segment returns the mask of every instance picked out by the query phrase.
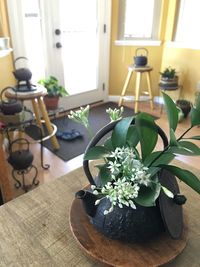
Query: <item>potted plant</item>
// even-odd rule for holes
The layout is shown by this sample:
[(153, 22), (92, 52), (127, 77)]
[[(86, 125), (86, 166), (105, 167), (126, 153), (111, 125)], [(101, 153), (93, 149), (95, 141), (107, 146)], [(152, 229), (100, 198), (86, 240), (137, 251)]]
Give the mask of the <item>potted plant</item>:
[[(82, 200), (86, 212), (95, 228), (109, 238), (131, 242), (138, 242), (150, 240), (165, 231), (174, 239), (181, 239), (183, 228), (183, 223), (182, 204), (186, 202), (186, 197), (180, 194), (179, 187), (176, 177), (200, 194), (200, 180), (192, 173), (188, 170), (182, 169), (170, 163), (175, 159), (177, 154), (192, 156), (200, 156), (200, 148), (190, 140), (200, 140), (200, 136), (191, 136), (186, 134), (193, 128), (200, 125), (200, 96), (198, 99), (196, 107), (192, 107), (191, 114), (191, 123), (190, 127), (177, 137), (176, 130), (178, 123), (178, 111), (174, 102), (167, 94), (163, 93), (164, 102), (165, 102), (169, 126), (169, 139), (165, 134), (161, 128), (156, 124), (155, 120), (151, 115), (141, 112), (132, 117), (123, 118), (110, 123), (100, 130), (90, 142), (85, 152), (83, 165), (85, 173), (90, 183), (90, 187), (82, 189), (76, 193), (76, 198)], [(96, 166), (99, 170), (97, 178), (93, 178), (90, 168), (89, 160), (99, 160)], [(158, 141), (158, 136), (161, 136), (163, 143), (163, 149), (156, 150), (156, 146)], [(98, 142), (107, 135), (103, 143)], [(109, 138), (107, 134), (112, 131)]]
[(190, 101), (183, 99), (179, 99), (176, 101), (176, 105), (181, 109), (183, 113), (185, 118), (186, 118), (190, 111), (192, 106), (192, 103)]
[(160, 72), (161, 76), (160, 82), (159, 85), (160, 87), (166, 89), (170, 90), (177, 89), (178, 85), (178, 78), (177, 74), (176, 69), (169, 66), (170, 67), (165, 68), (163, 72)]
[(47, 110), (54, 110), (58, 108), (58, 105), (59, 97), (62, 97), (68, 95), (68, 93), (64, 87), (59, 84), (58, 79), (53, 76), (49, 76), (48, 78), (44, 78), (39, 80), (38, 83), (44, 86), (47, 90), (47, 94), (44, 98), (44, 100)]

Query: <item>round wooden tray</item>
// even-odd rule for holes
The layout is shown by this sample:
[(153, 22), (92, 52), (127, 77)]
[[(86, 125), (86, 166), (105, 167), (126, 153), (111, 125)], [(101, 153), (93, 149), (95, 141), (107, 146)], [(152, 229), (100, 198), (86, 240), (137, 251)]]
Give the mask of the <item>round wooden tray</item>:
[(184, 223), (184, 228), (182, 236), (179, 240), (175, 240), (171, 238), (166, 234), (162, 234), (159, 238), (152, 241), (141, 244), (133, 244), (123, 243), (119, 241), (109, 239), (97, 231), (90, 222), (89, 219), (84, 210), (81, 201), (75, 198), (71, 205), (70, 216), (70, 226), (73, 234), (76, 240), (85, 253), (89, 256), (94, 260), (106, 266), (113, 266), (128, 267), (135, 266), (139, 267), (144, 266), (153, 267), (162, 265), (171, 261), (175, 258), (182, 252), (186, 245), (188, 229), (187, 228), (187, 223)]

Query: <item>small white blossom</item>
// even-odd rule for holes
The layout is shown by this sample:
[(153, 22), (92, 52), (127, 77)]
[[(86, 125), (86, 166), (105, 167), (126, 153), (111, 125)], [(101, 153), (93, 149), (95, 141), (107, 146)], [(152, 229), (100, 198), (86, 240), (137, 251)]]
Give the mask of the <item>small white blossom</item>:
[(95, 185), (91, 185), (91, 189), (93, 190), (97, 188), (96, 187)]
[[(139, 191), (141, 186), (147, 186), (151, 183), (150, 176), (148, 172), (148, 167), (144, 166), (141, 161), (137, 157), (134, 148), (124, 147), (118, 147), (106, 157), (107, 161), (107, 167), (110, 172), (111, 177), (111, 181), (107, 182), (103, 187), (97, 190), (95, 187), (94, 194), (103, 195), (110, 200), (111, 206), (109, 209), (104, 211), (105, 215), (111, 212), (116, 204), (119, 208), (123, 208), (125, 206), (130, 207), (136, 210), (136, 206), (134, 201), (138, 196)], [(99, 204), (100, 200), (95, 203)]]

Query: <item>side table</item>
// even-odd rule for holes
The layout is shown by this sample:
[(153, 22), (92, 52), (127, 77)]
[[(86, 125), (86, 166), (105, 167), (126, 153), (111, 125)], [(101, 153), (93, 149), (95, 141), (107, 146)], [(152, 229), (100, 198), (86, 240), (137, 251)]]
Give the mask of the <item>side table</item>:
[(53, 130), (52, 125), (50, 121), (46, 107), (44, 103), (43, 98), (47, 93), (46, 88), (38, 84), (35, 91), (25, 92), (17, 92), (17, 94), (11, 89), (7, 90), (5, 94), (7, 98), (13, 99), (17, 99), (22, 101), (26, 100), (30, 100), (32, 102), (32, 106), (35, 114), (36, 120), (37, 125), (41, 128), (42, 134), (43, 132), (42, 122), (40, 116), (40, 111), (44, 121), (45, 125), (47, 129), (48, 133), (51, 137), (51, 142), (54, 149), (57, 150), (59, 149), (59, 144), (55, 135), (54, 133), (52, 136)]
[(128, 69), (128, 73), (124, 84), (120, 98), (118, 105), (121, 106), (123, 102), (124, 97), (128, 87), (128, 85), (132, 76), (133, 72), (137, 73), (136, 74), (135, 94), (135, 113), (139, 112), (138, 111), (138, 104), (140, 96), (140, 90), (142, 75), (146, 73), (147, 85), (151, 109), (153, 109), (153, 96), (152, 92), (151, 83), (150, 73), (153, 69), (152, 67), (148, 66), (141, 67), (137, 67), (133, 65), (130, 65)]

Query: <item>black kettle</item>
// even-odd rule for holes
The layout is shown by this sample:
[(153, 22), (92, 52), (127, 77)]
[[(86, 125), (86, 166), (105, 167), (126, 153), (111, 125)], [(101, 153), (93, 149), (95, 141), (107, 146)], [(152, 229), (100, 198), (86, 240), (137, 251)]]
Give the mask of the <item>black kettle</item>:
[[(160, 194), (156, 206), (149, 207), (141, 206), (136, 203), (137, 208), (133, 209), (125, 206), (121, 209), (118, 205), (114, 206), (113, 211), (109, 213), (105, 216), (104, 211), (109, 209), (111, 205), (109, 198), (104, 197), (97, 206), (96, 204), (97, 196), (92, 192), (90, 187), (88, 187), (78, 191), (75, 195), (77, 199), (81, 200), (86, 213), (89, 217), (90, 221), (97, 230), (109, 238), (129, 242), (143, 242), (151, 239), (167, 229), (171, 237), (175, 239), (180, 238), (183, 228), (182, 219), (182, 209), (181, 205), (185, 203), (186, 199), (185, 197), (179, 194), (179, 187), (174, 175), (162, 168), (158, 174), (158, 179), (160, 180), (161, 184), (168, 188), (174, 194), (174, 198), (170, 198), (162, 192)], [(117, 120), (108, 124), (99, 130), (87, 146), (85, 153), (90, 149), (95, 146), (110, 132), (114, 129), (118, 122)], [(93, 178), (88, 160), (83, 160), (83, 168), (90, 184), (99, 187), (100, 183), (99, 177)], [(168, 145), (168, 141), (166, 135), (158, 125), (157, 128), (158, 133), (163, 143), (165, 149)], [(134, 118), (131, 124), (135, 125), (135, 120)]]
[[(147, 60), (148, 54), (148, 50), (145, 48), (137, 48), (135, 52), (134, 61), (134, 63), (136, 67), (143, 67), (147, 65), (148, 59)], [(141, 50), (145, 51), (145, 55), (142, 55), (144, 54), (139, 55), (139, 51), (141, 51)]]
[(20, 86), (21, 82), (25, 82), (25, 85), (29, 88), (31, 88), (31, 84), (30, 81), (32, 77), (32, 72), (27, 68), (20, 68), (16, 69), (16, 62), (19, 60), (23, 59), (28, 60), (26, 57), (19, 57), (14, 60), (15, 71), (13, 73), (15, 77), (18, 81), (18, 87)]
[(5, 87), (1, 92), (1, 96), (0, 94), (1, 99), (0, 108), (1, 112), (5, 115), (13, 115), (22, 111), (23, 107), (22, 102), (15, 99), (10, 99), (6, 101), (3, 97), (4, 93), (9, 89), (13, 90), (16, 94), (17, 96), (17, 94), (16, 90), (12, 87)]
[[(30, 151), (29, 148), (29, 144), (30, 144), (28, 140), (24, 138), (21, 138), (17, 139), (12, 142), (11, 143), (9, 147), (9, 154), (8, 161), (15, 170), (22, 170), (26, 169), (30, 166), (32, 165), (33, 159), (33, 155)], [(26, 145), (26, 148), (21, 149), (19, 150), (13, 151), (13, 145), (17, 143), (22, 143)]]

